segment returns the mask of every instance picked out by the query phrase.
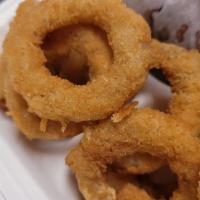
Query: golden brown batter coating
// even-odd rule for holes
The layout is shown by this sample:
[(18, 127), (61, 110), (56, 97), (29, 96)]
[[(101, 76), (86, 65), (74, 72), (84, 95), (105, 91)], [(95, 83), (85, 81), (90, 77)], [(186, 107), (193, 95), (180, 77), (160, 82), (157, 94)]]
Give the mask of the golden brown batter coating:
[(163, 113), (150, 109), (135, 110), (130, 116), (119, 123), (113, 123), (109, 120), (96, 126), (86, 128), (85, 131), (86, 134), (80, 145), (71, 152), (68, 157), (67, 162), (72, 169), (76, 176), (78, 181), (79, 187), (82, 193), (87, 200), (92, 199), (113, 199), (117, 199), (115, 188), (110, 187), (106, 181), (105, 175), (108, 165), (109, 165), (125, 156), (133, 155), (135, 153), (146, 153), (157, 158), (164, 159), (171, 169), (178, 177), (179, 187), (174, 193), (172, 199), (181, 199), (196, 200), (197, 196), (197, 189), (199, 177), (200, 163), (200, 144), (197, 138), (191, 134), (193, 130), (177, 119)]
[[(142, 87), (147, 75), (147, 68), (149, 67), (151, 58), (150, 53), (150, 48), (151, 36), (149, 27), (143, 18), (127, 7), (120, 0), (71, 0), (67, 1), (63, 0), (56, 1), (52, 0), (37, 2), (30, 0), (22, 3), (12, 24), (4, 45), (4, 56), (7, 61), (9, 74), (16, 91), (20, 93), (26, 100), (31, 110), (42, 118), (48, 117), (53, 120), (60, 120), (62, 119), (77, 122), (103, 119), (109, 116), (123, 106), (125, 102), (137, 93), (138, 89)], [(44, 66), (45, 58), (40, 46), (44, 38), (48, 33), (58, 29), (61, 27), (76, 24), (86, 24), (84, 23), (97, 26), (106, 32), (107, 37), (112, 50), (114, 59), (109, 71), (90, 80), (87, 85), (79, 86), (73, 84), (66, 80), (61, 80), (59, 77), (51, 76)]]
[(148, 195), (145, 191), (138, 187), (132, 184), (127, 184), (120, 192), (117, 197), (118, 200), (153, 200), (153, 198)]

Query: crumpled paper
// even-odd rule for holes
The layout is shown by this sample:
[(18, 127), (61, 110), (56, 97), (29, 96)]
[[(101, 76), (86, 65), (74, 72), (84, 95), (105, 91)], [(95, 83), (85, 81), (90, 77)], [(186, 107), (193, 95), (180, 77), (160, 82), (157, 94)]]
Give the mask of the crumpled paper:
[(175, 43), (181, 46), (188, 48), (196, 48), (200, 51), (200, 0), (125, 0), (128, 6), (134, 9), (145, 17), (151, 26), (152, 30), (153, 37), (157, 38), (162, 41), (166, 42)]

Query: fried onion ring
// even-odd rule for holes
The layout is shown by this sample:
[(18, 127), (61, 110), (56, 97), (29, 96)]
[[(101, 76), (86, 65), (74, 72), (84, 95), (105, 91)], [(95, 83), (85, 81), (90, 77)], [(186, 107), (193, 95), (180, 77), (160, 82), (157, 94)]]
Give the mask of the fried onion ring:
[(178, 189), (173, 193), (172, 200), (177, 199), (192, 200), (197, 198), (197, 190), (199, 178), (200, 162), (200, 144), (197, 138), (190, 133), (194, 130), (169, 115), (150, 109), (141, 109), (133, 111), (132, 114), (121, 122), (116, 124), (109, 120), (98, 125), (86, 128), (84, 138), (79, 146), (73, 150), (72, 150), (67, 159), (67, 162), (75, 174), (78, 181), (79, 187), (86, 200), (95, 199), (116, 199), (116, 192), (106, 181), (105, 176), (108, 166), (125, 156), (129, 156), (135, 153), (145, 153), (165, 161), (173, 172), (178, 176)]
[[(50, 65), (56, 57), (65, 56), (70, 59), (68, 55), (69, 51), (72, 49), (79, 51), (83, 56), (87, 58), (88, 65), (91, 65), (98, 70), (94, 71), (98, 74), (106, 72), (107, 68), (111, 62), (111, 55), (105, 41), (98, 32), (91, 27), (76, 26), (69, 29), (63, 29), (51, 35), (51, 36), (45, 44), (44, 49), (46, 55), (49, 60)], [(6, 99), (10, 114), (20, 130), (25, 134), (27, 138), (32, 139), (49, 139), (53, 140), (62, 138), (72, 136), (76, 134), (81, 133), (83, 123), (78, 123), (68, 122), (61, 127), (61, 122), (57, 121), (53, 121), (46, 118), (39, 118), (36, 114), (32, 113), (28, 105), (21, 95), (16, 92), (13, 88), (8, 79), (6, 85)], [(58, 38), (63, 38), (62, 43), (58, 41)], [(72, 58), (71, 63), (72, 65), (76, 56)], [(57, 66), (57, 62), (53, 64)], [(84, 64), (81, 62), (77, 64)]]
[[(29, 0), (22, 3), (12, 24), (4, 44), (4, 56), (8, 66), (8, 70), (14, 89), (21, 94), (28, 104), (32, 111), (42, 118), (48, 117), (53, 120), (67, 120), (76, 122), (103, 119), (107, 117), (120, 108), (129, 99), (136, 94), (143, 84), (147, 76), (147, 69), (150, 64), (150, 48), (151, 36), (149, 27), (143, 18), (117, 0), (88, 0), (64, 1), (66, 0), (56, 1), (52, 0), (37, 2)], [(108, 72), (91, 79), (89, 83), (83, 86), (77, 86), (68, 81), (55, 76), (51, 76), (47, 69), (44, 67), (45, 57), (40, 46), (45, 36), (49, 33), (61, 27), (79, 23), (82, 24), (92, 24), (105, 31), (113, 53), (113, 62)]]
[[(200, 117), (199, 113), (200, 103), (200, 92), (199, 94), (200, 86), (199, 78), (200, 76), (200, 55), (198, 51), (194, 50), (187, 50), (181, 47), (171, 44), (160, 43), (159, 41), (153, 40), (152, 47), (155, 53), (157, 64), (157, 68), (162, 69), (168, 80), (170, 81), (172, 89), (172, 96), (167, 113), (171, 115), (171, 117), (175, 118), (179, 120), (183, 120), (189, 125), (194, 128), (196, 127), (198, 131), (200, 127)], [(151, 172), (157, 168), (161, 167), (162, 162), (151, 162), (151, 158), (147, 157), (145, 162), (148, 166), (142, 163), (138, 167), (133, 166), (137, 159), (134, 155), (127, 158), (123, 158), (123, 161), (118, 161), (117, 165), (127, 171), (134, 174)], [(142, 162), (142, 157), (138, 160)], [(199, 133), (194, 131), (191, 133)]]
[(199, 79), (200, 75), (200, 53), (196, 50), (187, 50), (181, 47), (175, 46), (177, 45), (161, 43), (155, 40), (152, 44), (153, 48), (158, 49), (158, 53), (162, 54), (161, 58), (158, 64), (158, 68), (163, 70), (163, 71), (170, 83), (172, 88), (172, 97), (169, 106), (168, 113), (173, 117), (185, 121), (185, 123), (189, 124), (193, 127), (200, 128), (200, 117), (199, 113), (200, 103), (200, 83)]
[(54, 140), (63, 139), (63, 138), (72, 136), (82, 132), (82, 124), (80, 123), (69, 123), (64, 131), (61, 128), (61, 123), (56, 121), (46, 120), (46, 124), (42, 127), (41, 127), (43, 120), (36, 115), (33, 114), (27, 111), (28, 109), (26, 102), (22, 97), (22, 96), (17, 93), (13, 90), (11, 85), (8, 80), (7, 78), (6, 80), (6, 85), (5, 83), (6, 88), (5, 92), (6, 98), (6, 103), (9, 110), (9, 113), (15, 122), (17, 126), (28, 139), (37, 139), (50, 140)]

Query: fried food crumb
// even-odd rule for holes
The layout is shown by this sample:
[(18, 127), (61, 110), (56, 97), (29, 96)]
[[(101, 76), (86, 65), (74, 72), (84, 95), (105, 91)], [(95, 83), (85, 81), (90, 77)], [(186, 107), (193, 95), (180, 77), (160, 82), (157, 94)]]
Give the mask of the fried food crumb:
[(135, 107), (139, 104), (137, 103), (139, 102), (135, 101), (131, 103), (127, 105), (126, 105), (123, 107), (117, 112), (112, 115), (111, 119), (113, 123), (118, 123), (122, 121), (122, 120), (130, 115), (133, 109), (135, 109)]

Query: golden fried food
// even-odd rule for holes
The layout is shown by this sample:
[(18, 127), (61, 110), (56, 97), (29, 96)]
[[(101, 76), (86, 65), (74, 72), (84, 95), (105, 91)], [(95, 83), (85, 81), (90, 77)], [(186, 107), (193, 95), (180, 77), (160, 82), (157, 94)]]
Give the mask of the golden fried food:
[[(92, 65), (94, 69), (91, 73), (95, 76), (104, 72), (105, 73), (108, 67), (112, 60), (110, 52), (106, 45), (104, 38), (102, 38), (100, 33), (93, 28), (89, 26), (85, 27), (81, 26), (75, 26), (68, 29), (63, 29), (51, 34), (47, 40), (43, 45), (44, 51), (47, 57), (48, 65), (51, 69), (53, 72), (53, 70), (63, 74), (65, 77), (65, 73), (62, 68), (67, 68), (75, 66), (77, 70), (84, 67), (85, 64)], [(49, 120), (48, 117), (42, 118), (37, 115), (31, 111), (28, 104), (24, 98), (18, 93), (14, 89), (9, 80), (7, 80), (6, 93), (6, 99), (10, 114), (20, 130), (30, 139), (60, 139), (78, 134), (82, 132), (82, 125), (87, 123), (75, 123), (68, 121), (61, 121)], [(74, 78), (72, 72), (67, 75), (73, 79)], [(80, 77), (77, 77), (76, 81), (82, 81)], [(63, 40), (59, 42), (59, 38), (64, 38)], [(61, 55), (65, 60), (60, 60)], [(80, 52), (78, 54), (74, 53), (74, 51)], [(69, 61), (70, 59), (70, 63), (66, 63), (65, 61)], [(59, 62), (54, 60), (59, 59)]]
[(200, 91), (199, 93), (200, 85), (200, 79), (199, 81), (200, 73), (200, 53), (196, 50), (187, 50), (181, 47), (172, 44), (168, 44), (157, 42), (159, 41), (154, 41), (152, 47), (159, 50), (158, 54), (162, 54), (161, 58), (158, 62), (158, 68), (162, 70), (166, 76), (170, 83), (172, 92), (172, 95), (168, 111), (173, 117), (185, 121), (185, 123), (189, 124), (193, 127), (199, 128), (200, 124), (200, 117), (199, 113), (200, 103)]
[(75, 135), (82, 132), (82, 124), (80, 123), (75, 123), (69, 122), (63, 130), (62, 128), (62, 124), (59, 122), (49, 120), (45, 120), (40, 118), (36, 115), (29, 112), (28, 111), (28, 107), (26, 102), (22, 97), (22, 96), (15, 92), (7, 78), (6, 83), (5, 93), (6, 99), (6, 103), (9, 110), (9, 114), (12, 118), (16, 124), (16, 125), (23, 134), (29, 139), (35, 139), (52, 140), (56, 140), (61, 139)]
[(125, 156), (129, 156), (136, 153), (147, 154), (165, 161), (173, 172), (178, 176), (178, 187), (171, 198), (173, 200), (181, 199), (196, 200), (197, 196), (197, 188), (199, 179), (200, 161), (200, 144), (197, 138), (191, 134), (194, 130), (192, 128), (166, 114), (150, 109), (141, 109), (133, 111), (131, 115), (119, 123), (114, 123), (110, 120), (103, 122), (98, 125), (86, 128), (85, 131), (85, 136), (78, 147), (71, 151), (67, 159), (67, 162), (75, 174), (81, 191), (86, 200), (95, 199), (115, 199), (117, 198), (115, 189), (110, 186), (106, 181), (105, 175), (108, 166)]
[[(172, 118), (176, 118), (178, 120), (182, 120), (189, 125), (198, 130), (200, 127), (200, 117), (199, 113), (200, 103), (200, 91), (199, 93), (200, 83), (199, 79), (200, 75), (200, 55), (198, 51), (194, 50), (190, 50), (190, 51), (178, 46), (170, 44), (161, 43), (155, 40), (153, 40), (152, 47), (155, 52), (155, 61), (157, 61), (157, 68), (162, 69), (168, 80), (170, 81), (172, 90), (172, 95), (167, 112), (170, 114)], [(141, 173), (143, 168), (145, 169), (145, 173), (150, 172), (158, 167), (157, 169), (161, 166), (161, 162), (156, 163), (156, 161), (152, 162), (152, 160), (147, 157), (145, 161), (146, 165), (142, 163), (138, 168), (135, 168), (134, 164), (137, 159), (133, 156), (129, 156), (128, 158), (125, 158), (121, 161), (117, 163), (118, 166), (123, 165), (121, 167), (129, 172), (135, 173), (139, 173), (139, 169), (141, 168)], [(133, 166), (130, 166), (132, 162)]]
[[(53, 120), (67, 120), (77, 122), (103, 119), (109, 116), (120, 108), (129, 99), (137, 93), (138, 89), (142, 87), (147, 75), (147, 68), (149, 67), (151, 58), (150, 48), (151, 36), (149, 27), (143, 18), (128, 8), (120, 0), (71, 0), (67, 1), (63, 0), (58, 1), (52, 0), (37, 2), (30, 0), (22, 3), (12, 24), (4, 44), (4, 57), (7, 62), (7, 66), (10, 78), (15, 90), (22, 95), (27, 102), (31, 111), (35, 113), (42, 118), (47, 118)], [(82, 86), (76, 85), (67, 80), (63, 80), (58, 77), (50, 75), (49, 71), (45, 67), (45, 57), (41, 47), (44, 37), (49, 33), (62, 27), (77, 24), (86, 24), (96, 25), (105, 32), (112, 50), (114, 60), (107, 73), (99, 75), (91, 79), (87, 84)]]
[(138, 187), (132, 184), (128, 184), (124, 186), (124, 187), (119, 193), (117, 197), (117, 200), (153, 200), (153, 198), (148, 195), (145, 191)]
[[(37, 139), (54, 140), (61, 139), (78, 134), (84, 130), (85, 134), (79, 145), (70, 151), (66, 160), (76, 177), (80, 191), (86, 200), (154, 200), (158, 199), (183, 200), (200, 200), (200, 144), (199, 140), (200, 120), (200, 55), (198, 51), (185, 49), (174, 45), (162, 43), (152, 39), (149, 27), (142, 17), (131, 10), (120, 0), (52, 0), (44, 1), (26, 0), (19, 6), (16, 16), (10, 26), (9, 32), (4, 43), (3, 54), (0, 60), (0, 107), (5, 107), (5, 100), (10, 114), (17, 126), (28, 139)], [(136, 108), (137, 102), (131, 102), (132, 97), (136, 95), (143, 86), (149, 72), (153, 68), (157, 68), (163, 71), (170, 83), (172, 94), (168, 110), (163, 112), (148, 108)]]
[(122, 159), (117, 161), (115, 164), (119, 169), (127, 173), (136, 174), (141, 174), (150, 173), (156, 170), (165, 164), (166, 163), (162, 160), (155, 157), (148, 155), (150, 154), (144, 154), (136, 153), (133, 155), (127, 156), (122, 158)]
[(133, 109), (137, 106), (138, 102), (132, 102), (124, 106), (119, 110), (111, 116), (111, 120), (115, 123), (117, 123), (121, 121), (129, 115), (130, 115)]

